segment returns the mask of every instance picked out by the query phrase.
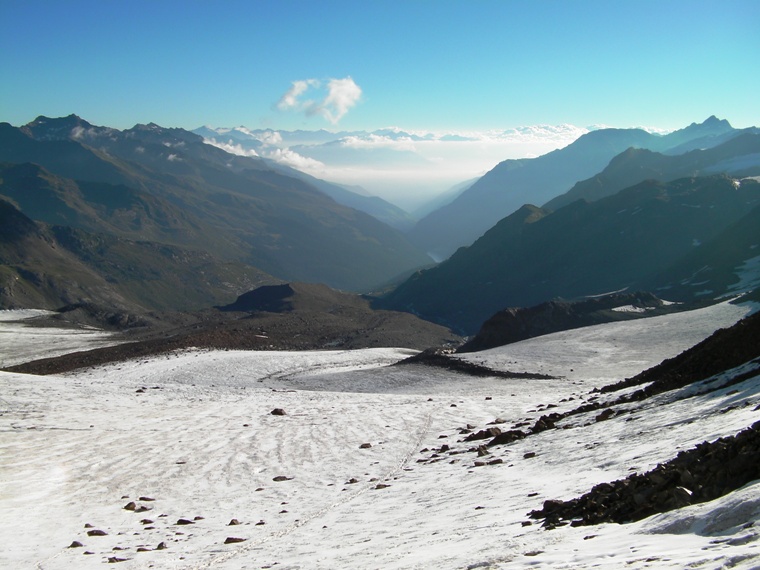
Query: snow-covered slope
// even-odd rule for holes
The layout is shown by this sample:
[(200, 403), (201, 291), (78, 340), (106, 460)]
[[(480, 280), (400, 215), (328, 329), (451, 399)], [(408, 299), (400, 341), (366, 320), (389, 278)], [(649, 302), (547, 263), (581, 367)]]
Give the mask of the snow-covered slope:
[(55, 314), (51, 311), (37, 310), (0, 310), (0, 369), (33, 360), (58, 356), (72, 352), (117, 344), (111, 333), (93, 329), (72, 329), (64, 331), (60, 329), (30, 326), (29, 321), (35, 318)]
[[(295, 353), (190, 350), (146, 360), (119, 363), (53, 378), (0, 373), (0, 566), (11, 568), (89, 568), (120, 559), (124, 568), (590, 568), (758, 567), (760, 530), (746, 526), (760, 517), (760, 483), (752, 483), (722, 499), (651, 517), (637, 523), (543, 530), (526, 516), (546, 499), (570, 499), (596, 484), (646, 470), (703, 440), (732, 435), (760, 418), (760, 378), (755, 376), (732, 388), (680, 401), (665, 393), (639, 413), (595, 423), (592, 416), (575, 416), (567, 429), (554, 429), (491, 450), (479, 467), (459, 432), (469, 424), (480, 429), (495, 420), (534, 422), (552, 403), (561, 412), (591, 398), (590, 389), (634, 374), (676, 354), (748, 313), (750, 308), (723, 304), (700, 311), (574, 330), (466, 356), (497, 368), (562, 376), (552, 380), (475, 378), (417, 365), (386, 367), (410, 354), (404, 349)], [(122, 508), (133, 501), (137, 511)], [(224, 544), (229, 537), (246, 540)], [(67, 548), (75, 540), (84, 546)], [(270, 414), (277, 407), (286, 415)]]

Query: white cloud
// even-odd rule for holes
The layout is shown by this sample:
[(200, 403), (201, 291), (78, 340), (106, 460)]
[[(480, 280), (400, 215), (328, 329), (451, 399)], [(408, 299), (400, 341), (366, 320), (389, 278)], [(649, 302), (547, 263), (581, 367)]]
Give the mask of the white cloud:
[(177, 154), (173, 154), (173, 153), (168, 155), (167, 160), (171, 162), (177, 161), (181, 161), (182, 160)]
[(266, 157), (284, 165), (313, 174), (320, 174), (325, 172), (325, 164), (317, 160), (303, 156), (289, 149), (285, 149), (275, 148), (266, 153)]
[(343, 79), (331, 79), (327, 84), (328, 95), (319, 106), (319, 112), (333, 124), (337, 124), (344, 115), (360, 100), (362, 93), (361, 89), (350, 76)]
[(283, 149), (275, 147), (264, 147), (258, 151), (246, 148), (230, 139), (227, 143), (216, 139), (204, 139), (204, 142), (221, 149), (231, 154), (247, 157), (257, 157), (270, 159), (281, 164), (303, 171), (313, 174), (324, 174), (326, 168), (325, 164), (317, 160), (303, 156), (289, 149)]
[[(345, 116), (347, 112), (357, 104), (361, 97), (362, 90), (350, 76), (341, 79), (330, 78), (324, 86), (322, 81), (315, 79), (298, 80), (293, 82), (291, 87), (280, 99), (275, 107), (282, 111), (289, 111), (293, 110), (304, 113), (308, 116), (320, 115), (335, 125)], [(319, 94), (318, 99), (304, 98), (307, 93), (312, 90)]]
[(381, 147), (386, 148), (390, 148), (401, 151), (415, 151), (415, 143), (411, 138), (405, 137), (393, 138), (371, 133), (364, 136), (359, 136), (353, 135), (342, 138), (339, 142), (341, 146), (352, 148), (376, 148)]
[[(258, 137), (254, 137), (266, 144), (277, 146), (283, 143), (282, 135), (277, 131), (266, 131), (259, 134)], [(255, 136), (252, 133), (251, 136)]]
[(568, 144), (589, 131), (589, 129), (582, 128), (567, 124), (561, 124), (559, 125), (538, 125), (522, 126), (498, 132), (492, 132), (488, 133), (490, 138), (495, 141), (525, 143), (543, 141), (552, 141), (561, 144)]
[(320, 86), (320, 82), (315, 79), (308, 79), (306, 80), (298, 80), (293, 82), (291, 87), (281, 98), (277, 104), (277, 108), (281, 110), (289, 110), (294, 109), (299, 110), (303, 110), (305, 106), (310, 108), (310, 101), (304, 102), (299, 101), (299, 97), (305, 93), (310, 87), (314, 87), (318, 88)]
[(255, 150), (244, 148), (240, 143), (236, 143), (231, 139), (226, 142), (218, 140), (214, 138), (206, 138), (204, 142), (221, 149), (231, 154), (250, 157), (258, 157), (259, 155)]
[[(205, 141), (233, 154), (267, 158), (330, 181), (361, 186), (370, 192), (408, 209), (414, 209), (425, 201), (461, 182), (480, 176), (505, 159), (532, 158), (565, 146), (590, 130), (586, 128), (564, 124), (560, 125), (532, 125), (481, 131), (419, 131), (394, 127), (387, 127), (373, 132), (333, 133), (333, 138), (322, 136), (317, 138), (297, 137), (286, 131), (249, 131), (251, 135), (263, 143), (254, 150), (246, 148), (228, 135)], [(303, 92), (300, 98), (309, 97), (309, 92)], [(305, 112), (304, 106), (298, 112)]]
[[(96, 128), (91, 127), (86, 129), (78, 124), (77, 126), (73, 127), (70, 135), (72, 139), (78, 140), (86, 137), (89, 138), (97, 137), (100, 134)], [(104, 132), (108, 133), (108, 129)]]

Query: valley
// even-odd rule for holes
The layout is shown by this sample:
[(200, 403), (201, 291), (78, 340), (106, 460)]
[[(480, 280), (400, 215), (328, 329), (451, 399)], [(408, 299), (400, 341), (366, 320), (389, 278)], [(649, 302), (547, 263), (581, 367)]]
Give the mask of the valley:
[(760, 117), (757, 106), (760, 6), (756, 0), (599, 2), (407, 1), (114, 2), (25, 0), (0, 4), (0, 253), (0, 569), (27, 570), (118, 568), (141, 570), (528, 570), (760, 569)]
[(73, 115), (0, 128), (0, 434), (4, 490), (0, 564), (20, 568), (87, 568), (115, 562), (130, 568), (659, 568), (756, 566), (760, 507), (753, 463), (758, 417), (758, 264), (760, 191), (756, 128), (736, 129), (715, 117), (663, 136), (636, 129), (599, 129), (537, 159), (506, 160), (417, 222), (389, 204), (255, 155), (232, 154), (189, 131), (149, 124), (123, 130), (95, 126)]

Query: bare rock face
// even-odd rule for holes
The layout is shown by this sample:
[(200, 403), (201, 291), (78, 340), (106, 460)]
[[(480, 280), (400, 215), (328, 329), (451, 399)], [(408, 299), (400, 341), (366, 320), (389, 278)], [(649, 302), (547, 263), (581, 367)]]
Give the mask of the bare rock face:
[(492, 438), (499, 436), (502, 432), (501, 428), (496, 427), (492, 427), (471, 434), (464, 439), (468, 442), (474, 441)]
[[(560, 300), (554, 300), (531, 307), (508, 308), (495, 314), (483, 324), (478, 334), (456, 351), (458, 352), (471, 352), (504, 345), (562, 330), (567, 330), (600, 323), (639, 317), (646, 310), (647, 317), (664, 309), (663, 302), (653, 294), (640, 292), (638, 293), (614, 294), (575, 302)], [(631, 312), (614, 312), (613, 308), (629, 305), (642, 309), (642, 313)]]
[(597, 485), (581, 497), (567, 501), (545, 500), (542, 509), (530, 512), (529, 516), (535, 519), (544, 519), (543, 527), (550, 528), (572, 521), (571, 526), (578, 526), (612, 522), (620, 523), (636, 521), (654, 514), (712, 500), (729, 493), (760, 477), (760, 463), (756, 460), (760, 453), (760, 421), (733, 436), (699, 444), (690, 450), (681, 452), (673, 459), (644, 474), (633, 474), (625, 479)]
[(489, 442), (488, 441), (488, 446), (502, 445), (511, 443), (527, 436), (527, 434), (520, 430), (511, 430), (498, 434)]

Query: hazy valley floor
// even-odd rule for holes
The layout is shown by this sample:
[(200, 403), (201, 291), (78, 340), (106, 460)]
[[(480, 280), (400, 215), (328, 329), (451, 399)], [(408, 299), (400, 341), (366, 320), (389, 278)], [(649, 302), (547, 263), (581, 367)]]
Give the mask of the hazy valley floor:
[[(469, 424), (480, 430), (495, 420), (534, 422), (552, 403), (562, 412), (590, 399), (589, 390), (625, 378), (675, 355), (749, 312), (749, 307), (723, 304), (697, 311), (564, 332), (465, 356), (496, 368), (556, 375), (552, 381), (475, 378), (421, 366), (385, 367), (411, 354), (405, 349), (309, 352), (184, 351), (45, 377), (0, 372), (0, 566), (11, 568), (88, 568), (119, 559), (126, 568), (652, 568), (754, 568), (760, 564), (760, 528), (746, 526), (760, 518), (760, 486), (756, 482), (718, 500), (651, 517), (638, 523), (544, 530), (537, 524), (522, 526), (545, 499), (570, 499), (600, 483), (649, 469), (697, 443), (738, 432), (760, 418), (760, 377), (756, 376), (732, 388), (685, 400), (663, 397), (630, 416), (594, 423), (594, 413), (576, 417), (563, 429), (551, 430), (492, 450), (486, 460), (503, 462), (479, 467), (459, 431)], [(3, 344), (2, 353), (24, 344), (31, 353), (48, 342), (47, 337), (21, 339), (25, 329), (17, 328), (14, 345)], [(228, 537), (246, 540), (224, 545)], [(122, 508), (133, 501), (137, 511)], [(67, 548), (75, 540), (83, 547)]]

